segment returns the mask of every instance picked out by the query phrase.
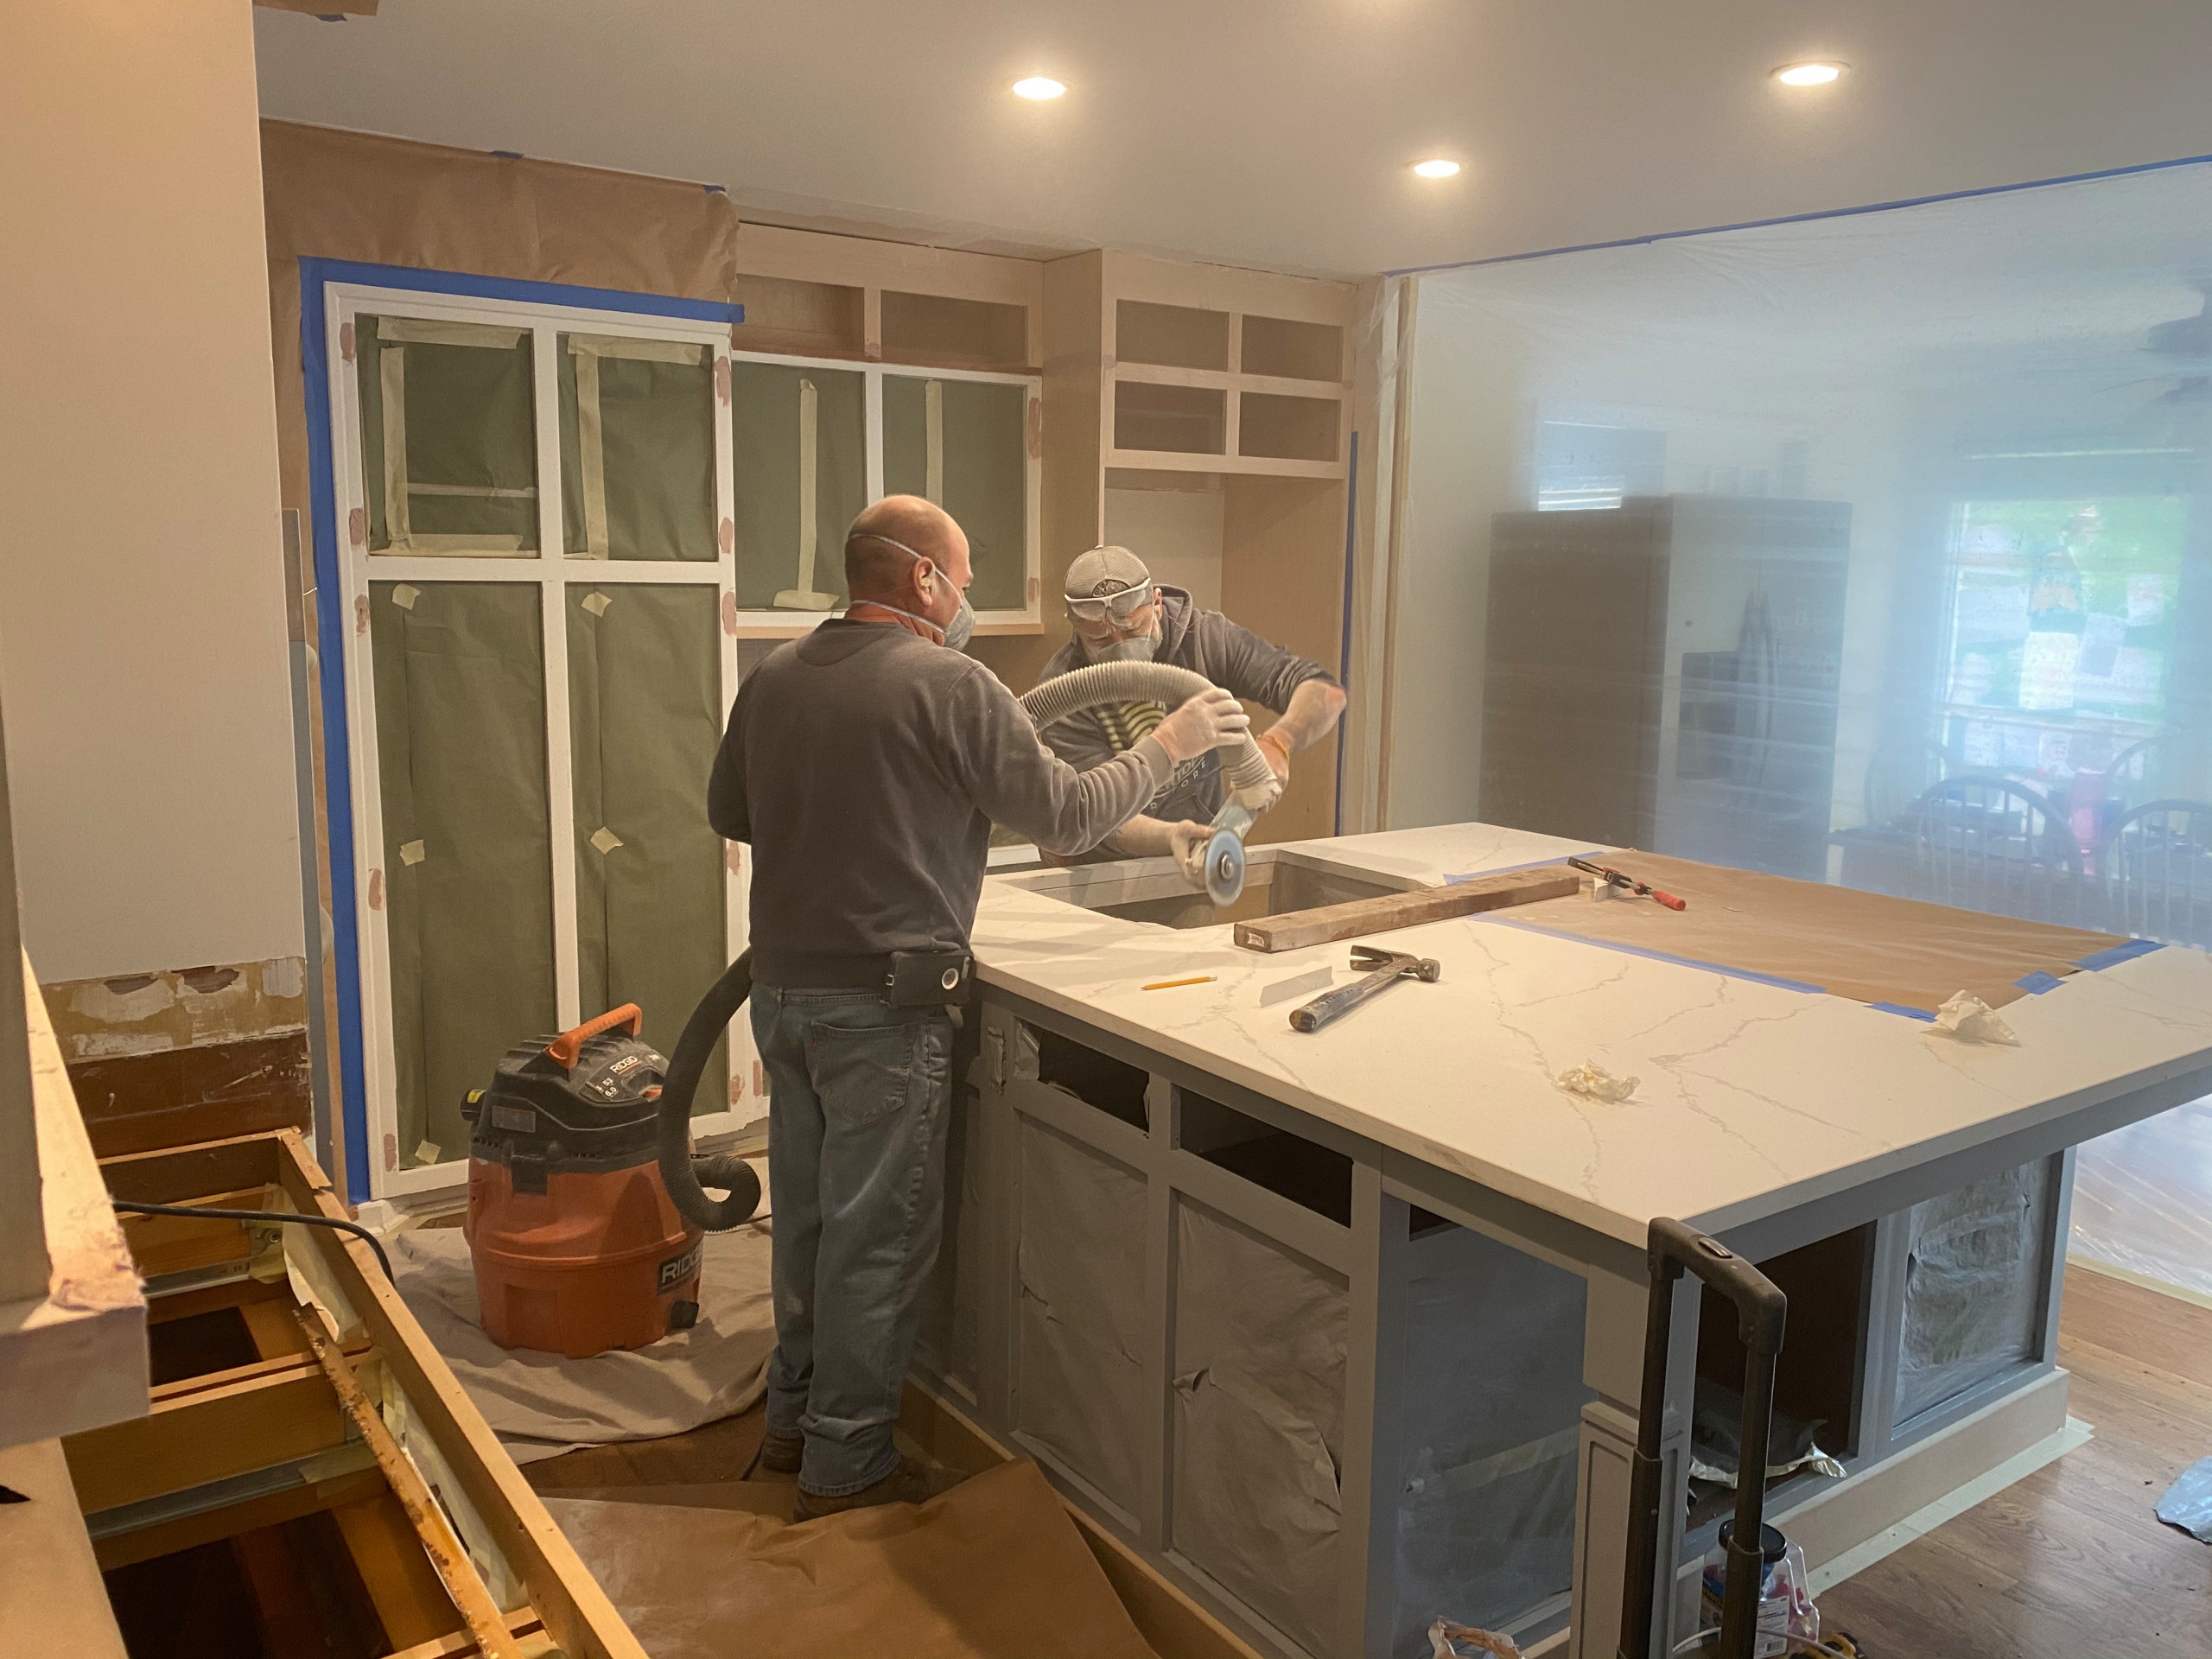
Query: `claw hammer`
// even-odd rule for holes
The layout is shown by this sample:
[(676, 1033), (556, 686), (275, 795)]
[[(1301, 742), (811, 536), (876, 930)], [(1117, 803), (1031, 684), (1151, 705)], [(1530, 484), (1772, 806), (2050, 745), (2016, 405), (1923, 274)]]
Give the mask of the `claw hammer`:
[(1314, 1033), (1406, 976), (1433, 983), (1441, 976), (1439, 961), (1363, 946), (1354, 946), (1351, 954), (1351, 969), (1368, 970), (1363, 979), (1330, 991), (1293, 1010), (1288, 1018), (1293, 1027), (1302, 1033)]

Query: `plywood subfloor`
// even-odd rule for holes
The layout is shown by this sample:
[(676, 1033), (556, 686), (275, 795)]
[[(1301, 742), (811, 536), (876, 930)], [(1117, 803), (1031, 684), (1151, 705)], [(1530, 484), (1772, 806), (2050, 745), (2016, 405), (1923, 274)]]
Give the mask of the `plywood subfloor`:
[(2212, 1451), (2212, 1311), (2078, 1268), (2068, 1270), (2058, 1358), (2073, 1375), (2069, 1412), (2094, 1427), (2092, 1440), (1821, 1596), (1824, 1627), (1851, 1630), (1872, 1659), (2173, 1659), (2212, 1654), (2212, 1548), (2157, 1522), (2152, 1507), (2177, 1474)]

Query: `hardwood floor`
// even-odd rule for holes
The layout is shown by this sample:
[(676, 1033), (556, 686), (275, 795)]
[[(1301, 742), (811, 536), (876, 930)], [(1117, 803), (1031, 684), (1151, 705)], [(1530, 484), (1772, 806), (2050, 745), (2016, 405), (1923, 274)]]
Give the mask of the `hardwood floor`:
[(2177, 1286), (2212, 1304), (2212, 1099), (2189, 1103), (2085, 1144), (2080, 1148), (2071, 1216), (2070, 1254)]
[(1821, 1597), (1824, 1629), (1851, 1630), (1871, 1659), (2194, 1659), (2212, 1653), (2212, 1548), (2157, 1521), (2152, 1507), (2173, 1478), (2212, 1451), (2212, 1311), (2075, 1267), (2067, 1274), (2059, 1360), (2073, 1375), (2069, 1411), (2095, 1430), (2088, 1443)]

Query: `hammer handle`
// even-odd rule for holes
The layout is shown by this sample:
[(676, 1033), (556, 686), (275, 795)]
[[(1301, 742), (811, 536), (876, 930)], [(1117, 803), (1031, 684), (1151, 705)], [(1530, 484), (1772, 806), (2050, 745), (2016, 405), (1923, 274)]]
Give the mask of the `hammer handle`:
[(1293, 1010), (1288, 1018), (1293, 1027), (1302, 1033), (1314, 1033), (1407, 975), (1408, 965), (1397, 964), (1372, 972), (1358, 981), (1328, 992)]

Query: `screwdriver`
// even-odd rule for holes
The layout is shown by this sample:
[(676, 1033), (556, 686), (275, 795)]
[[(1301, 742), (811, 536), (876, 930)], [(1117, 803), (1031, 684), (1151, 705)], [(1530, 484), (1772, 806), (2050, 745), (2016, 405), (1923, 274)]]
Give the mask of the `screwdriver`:
[(1687, 910), (1686, 900), (1630, 877), (1617, 870), (1577, 857), (1569, 857), (1566, 861), (1573, 868), (1597, 877), (1607, 883), (1638, 896), (1649, 896), (1665, 907), (1678, 912)]

